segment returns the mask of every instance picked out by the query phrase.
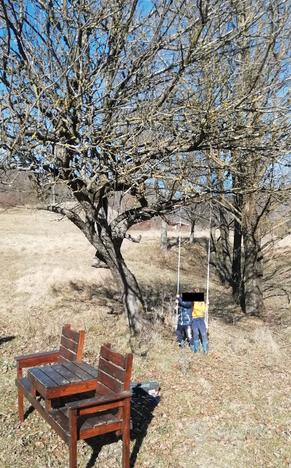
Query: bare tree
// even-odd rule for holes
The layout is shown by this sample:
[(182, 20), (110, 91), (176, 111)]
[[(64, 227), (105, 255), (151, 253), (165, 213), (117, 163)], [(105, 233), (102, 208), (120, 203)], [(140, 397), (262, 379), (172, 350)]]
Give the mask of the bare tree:
[[(212, 125), (221, 109), (208, 93), (215, 84), (207, 76), (211, 67), (217, 67), (224, 56), (235, 58), (240, 37), (257, 34), (256, 27), (268, 2), (252, 2), (242, 23), (237, 23), (235, 7), (242, 2), (234, 1), (219, 2), (209, 0), (194, 2), (185, 0), (163, 0), (151, 2), (150, 7), (139, 0), (108, 1), (96, 0), (65, 1), (19, 0), (1, 0), (0, 16), (1, 26), (0, 42), (1, 72), (1, 164), (19, 169), (28, 168), (52, 186), (58, 181), (65, 183), (78, 203), (77, 211), (56, 203), (46, 208), (64, 215), (76, 225), (95, 248), (98, 259), (109, 267), (122, 293), (131, 331), (137, 335), (142, 329), (143, 300), (137, 280), (126, 264), (121, 252), (122, 243), (130, 227), (144, 220), (164, 214), (207, 191), (202, 183), (191, 185), (191, 172), (195, 167), (205, 173), (209, 156), (203, 157), (203, 151), (212, 147), (231, 146), (238, 140), (238, 129), (223, 127), (231, 118), (229, 114), (241, 112), (250, 89), (245, 89), (217, 121), (219, 125)], [(113, 217), (108, 215), (109, 200), (117, 191), (122, 197), (129, 193), (135, 201), (132, 206)], [(159, 180), (168, 180), (171, 188), (166, 196), (159, 183), (155, 183), (156, 198), (148, 197), (148, 188)]]
[[(212, 176), (209, 186), (215, 192), (214, 199), (216, 203), (216, 225), (220, 231), (219, 237), (214, 243), (215, 262), (222, 279), (230, 283), (233, 289), (233, 296), (242, 306), (246, 313), (259, 316), (264, 310), (263, 295), (263, 277), (262, 226), (280, 192), (289, 189), (282, 178), (282, 169), (286, 163), (288, 152), (288, 137), (290, 126), (287, 117), (288, 106), (286, 92), (287, 88), (288, 12), (286, 2), (241, 2), (232, 4), (234, 26), (239, 28), (256, 12), (260, 15), (258, 20), (247, 34), (240, 36), (230, 44), (232, 53), (222, 56), (220, 62), (214, 62), (208, 66), (208, 76), (213, 76), (214, 86), (209, 82), (208, 91), (209, 111), (207, 118), (208, 138), (212, 139), (209, 151), (215, 154), (208, 160)], [(233, 234), (233, 242), (230, 238), (230, 229)], [(211, 106), (210, 102), (215, 102), (215, 106)]]
[(195, 229), (198, 225), (201, 228), (208, 228), (209, 226), (210, 210), (210, 206), (208, 202), (207, 204), (207, 199), (204, 200), (196, 201), (183, 209), (182, 212), (183, 219), (188, 221), (190, 225), (189, 241), (191, 244), (195, 242)]
[(162, 250), (166, 250), (168, 246), (168, 225), (166, 220), (162, 218), (161, 223), (161, 229), (160, 242), (160, 246)]
[[(129, 227), (169, 209), (173, 203), (173, 193), (165, 200), (149, 203), (145, 193), (145, 181), (156, 177), (162, 168), (172, 166), (171, 156), (177, 152), (180, 144), (175, 144), (173, 115), (177, 106), (172, 99), (185, 68), (195, 51), (203, 48), (204, 42), (198, 39), (204, 29), (207, 43), (207, 30), (197, 9), (192, 19), (181, 26), (179, 9), (184, 3), (178, 1), (174, 11), (170, 2), (153, 3), (151, 11), (145, 11), (138, 1), (107, 2), (86, 0), (78, 2), (7, 1), (2, 0), (0, 14), (2, 26), (1, 45), (2, 73), (1, 144), (9, 157), (9, 166), (29, 168), (37, 174), (45, 173), (53, 185), (58, 180), (65, 181), (79, 204), (78, 211), (55, 205), (48, 208), (67, 216), (83, 233), (95, 248), (97, 257), (109, 267), (122, 292), (131, 331), (140, 333), (143, 299), (136, 279), (128, 268), (121, 253), (121, 246)], [(132, 194), (136, 201), (136, 205), (108, 221), (108, 199), (115, 191)], [(190, 143), (194, 150), (199, 144), (201, 139), (198, 134)], [(196, 37), (190, 44), (187, 39), (192, 30)]]

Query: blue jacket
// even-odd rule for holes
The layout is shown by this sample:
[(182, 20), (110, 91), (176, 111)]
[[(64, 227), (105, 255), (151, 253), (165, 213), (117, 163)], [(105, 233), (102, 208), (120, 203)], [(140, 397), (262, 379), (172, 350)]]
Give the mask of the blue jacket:
[(183, 301), (179, 296), (178, 303), (178, 325), (181, 326), (187, 326), (191, 325), (192, 319), (192, 306), (193, 306), (192, 302), (187, 301)]

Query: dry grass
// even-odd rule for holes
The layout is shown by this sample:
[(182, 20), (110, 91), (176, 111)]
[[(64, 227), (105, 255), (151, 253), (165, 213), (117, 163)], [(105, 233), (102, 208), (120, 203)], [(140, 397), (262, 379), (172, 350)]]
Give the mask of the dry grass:
[[(162, 389), (162, 397), (136, 457), (135, 467), (163, 468), (169, 467), (202, 468), (291, 467), (290, 450), (290, 365), (290, 329), (286, 320), (283, 327), (273, 328), (259, 320), (242, 318), (232, 305), (228, 294), (212, 276), (212, 284), (210, 338), (210, 352), (208, 356), (192, 354), (188, 349), (178, 351), (171, 328), (155, 323), (148, 335), (149, 351), (146, 359), (136, 356), (134, 360), (134, 379), (159, 379)], [(68, 450), (60, 439), (35, 412), (20, 427), (17, 421), (14, 356), (23, 352), (51, 349), (58, 345), (58, 337), (63, 322), (86, 328), (85, 358), (93, 364), (101, 342), (112, 341), (121, 352), (128, 350), (127, 324), (123, 316), (114, 316), (109, 313), (117, 306), (114, 286), (107, 271), (90, 268), (94, 252), (78, 231), (66, 221), (58, 221), (55, 215), (21, 209), (0, 213), (1, 238), (0, 341), (1, 396), (0, 401), (0, 468), (26, 468), (67, 467)], [(140, 244), (126, 243), (124, 253), (140, 281), (146, 296), (148, 311), (153, 316), (166, 316), (169, 324), (171, 301), (175, 294), (177, 252), (175, 247), (164, 253), (160, 252), (156, 238), (146, 234)], [(189, 249), (184, 246), (185, 268), (182, 272), (182, 282), (185, 288), (204, 284), (205, 258), (203, 247), (198, 244)], [(89, 463), (93, 449), (85, 443), (79, 443), (80, 467), (120, 467), (121, 442), (110, 445), (104, 445), (94, 465)]]

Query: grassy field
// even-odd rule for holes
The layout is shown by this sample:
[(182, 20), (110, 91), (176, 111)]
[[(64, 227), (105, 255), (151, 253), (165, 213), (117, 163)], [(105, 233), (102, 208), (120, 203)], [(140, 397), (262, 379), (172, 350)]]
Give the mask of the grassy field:
[[(211, 279), (210, 351), (207, 356), (177, 349), (172, 324), (172, 315), (175, 293), (177, 250), (175, 246), (166, 252), (160, 252), (157, 234), (146, 232), (140, 244), (124, 241), (124, 254), (140, 282), (145, 295), (148, 316), (152, 318), (152, 325), (147, 332), (148, 352), (146, 357), (134, 356), (134, 379), (160, 381), (162, 399), (155, 409), (142, 440), (131, 440), (135, 467), (235, 468), (264, 467), (291, 467), (290, 446), (291, 431), (290, 422), (290, 323), (288, 319), (290, 313), (285, 306), (280, 314), (280, 301), (273, 297), (267, 304), (267, 321), (243, 318), (231, 303), (228, 290), (221, 287), (213, 271)], [(21, 209), (0, 212), (1, 287), (0, 292), (0, 468), (24, 468), (67, 467), (69, 451), (63, 442), (34, 411), (20, 427), (17, 416), (14, 355), (57, 347), (62, 323), (71, 322), (74, 327), (86, 329), (85, 359), (92, 364), (96, 363), (99, 347), (104, 342), (111, 342), (122, 352), (129, 351), (127, 325), (124, 315), (111, 315), (121, 307), (116, 300), (116, 293), (109, 271), (91, 268), (94, 251), (74, 226), (53, 214)], [(183, 266), (181, 277), (184, 288), (204, 286), (206, 269), (203, 242), (190, 247), (184, 244), (182, 250)], [(80, 467), (120, 467), (121, 441), (113, 444), (104, 444), (97, 458), (89, 445), (80, 441), (78, 451)], [(284, 259), (290, 258), (290, 247), (284, 244)], [(280, 258), (280, 251), (276, 251), (276, 259)]]

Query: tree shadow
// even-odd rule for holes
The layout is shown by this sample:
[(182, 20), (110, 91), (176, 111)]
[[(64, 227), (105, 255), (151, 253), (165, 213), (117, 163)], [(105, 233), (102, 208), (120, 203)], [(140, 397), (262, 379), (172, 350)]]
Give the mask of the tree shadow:
[[(194, 238), (193, 242), (190, 242), (189, 238), (181, 238), (181, 246), (185, 246), (198, 245), (202, 246), (205, 250), (206, 252), (208, 248), (209, 237), (202, 236)], [(167, 250), (169, 250), (175, 247), (179, 246), (179, 237), (168, 237), (167, 246)]]
[(5, 343), (11, 341), (17, 337), (13, 336), (3, 336), (5, 337), (0, 337), (0, 346)]
[[(130, 467), (132, 468), (135, 466), (136, 460), (149, 426), (154, 416), (153, 412), (155, 408), (159, 403), (161, 397), (154, 397), (138, 386), (132, 390), (131, 409), (131, 433), (130, 435), (131, 439), (134, 443), (130, 458)], [(86, 442), (92, 449), (92, 453), (90, 459), (85, 468), (90, 468), (94, 467), (99, 454), (103, 446), (111, 444), (118, 441), (120, 438), (113, 433), (109, 434), (105, 434), (91, 439), (87, 439)]]
[[(167, 250), (169, 250), (174, 247), (179, 245), (179, 237), (168, 237), (167, 242)], [(189, 239), (187, 238), (181, 238), (181, 245), (185, 245), (189, 244)]]
[(238, 304), (235, 304), (229, 292), (221, 293), (221, 291), (212, 290), (210, 293), (210, 301), (209, 320), (211, 321), (212, 318), (218, 319), (224, 323), (234, 325), (238, 323), (245, 315), (241, 310)]

